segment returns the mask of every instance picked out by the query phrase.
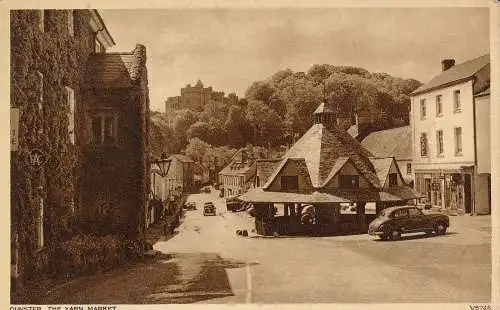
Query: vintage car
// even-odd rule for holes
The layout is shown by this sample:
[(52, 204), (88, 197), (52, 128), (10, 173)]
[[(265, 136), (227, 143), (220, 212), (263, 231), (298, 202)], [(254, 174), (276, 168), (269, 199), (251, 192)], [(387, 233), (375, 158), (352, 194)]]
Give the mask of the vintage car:
[(194, 201), (190, 201), (185, 203), (183, 208), (186, 210), (196, 210), (196, 203)]
[(397, 207), (392, 207), (382, 210), (379, 216), (370, 223), (368, 229), (368, 233), (371, 235), (378, 236), (382, 239), (387, 240), (396, 240), (401, 238), (401, 235), (408, 233), (423, 232), (430, 234), (434, 233), (437, 235), (445, 234), (447, 229), (449, 226), (449, 218), (447, 215), (440, 213), (435, 213), (424, 211), (415, 206), (401, 206)]
[(216, 208), (212, 202), (208, 202), (204, 204), (203, 214), (204, 216), (213, 215), (215, 216), (216, 214)]

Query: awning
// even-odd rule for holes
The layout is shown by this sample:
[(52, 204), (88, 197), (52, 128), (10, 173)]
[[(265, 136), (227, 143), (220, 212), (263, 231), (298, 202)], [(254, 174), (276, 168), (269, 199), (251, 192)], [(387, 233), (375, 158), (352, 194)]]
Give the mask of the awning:
[(252, 189), (238, 198), (246, 202), (259, 203), (307, 203), (311, 204), (328, 203), (332, 203), (349, 202), (349, 200), (342, 198), (326, 193), (315, 192), (311, 194), (290, 193), (286, 192), (275, 192), (265, 191), (262, 188)]

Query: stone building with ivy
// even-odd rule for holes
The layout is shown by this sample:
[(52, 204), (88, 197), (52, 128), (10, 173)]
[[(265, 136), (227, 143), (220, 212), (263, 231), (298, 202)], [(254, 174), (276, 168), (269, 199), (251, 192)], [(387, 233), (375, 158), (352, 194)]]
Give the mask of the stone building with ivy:
[(147, 197), (149, 190), (149, 102), (145, 47), (138, 44), (131, 53), (106, 53), (115, 43), (102, 18), (97, 10), (13, 10), (10, 15), (11, 39), (11, 107), (19, 110), (19, 122), (16, 134), (17, 150), (11, 153), (11, 278), (17, 279), (13, 283), (22, 283), (57, 269), (57, 246), (72, 234), (74, 219), (109, 216), (118, 224), (109, 229), (109, 234), (121, 234), (130, 240), (139, 241), (143, 238)]

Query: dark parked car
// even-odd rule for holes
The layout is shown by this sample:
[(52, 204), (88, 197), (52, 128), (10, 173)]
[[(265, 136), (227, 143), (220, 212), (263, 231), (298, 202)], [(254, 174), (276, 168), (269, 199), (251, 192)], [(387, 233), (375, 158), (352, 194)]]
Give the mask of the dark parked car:
[(216, 208), (212, 202), (208, 202), (204, 204), (203, 214), (204, 216), (211, 215), (216, 215)]
[(191, 202), (186, 202), (184, 206), (184, 209), (187, 210), (196, 210), (196, 203), (193, 201), (189, 201)]
[(424, 212), (415, 206), (401, 206), (399, 207), (392, 207), (382, 210), (379, 216), (371, 222), (368, 229), (368, 233), (371, 235), (376, 235), (385, 240), (396, 240), (400, 238), (402, 234), (418, 232), (424, 232), (431, 235), (433, 232), (438, 235), (445, 234), (447, 229), (449, 226), (449, 220), (448, 216), (440, 213), (436, 213)]

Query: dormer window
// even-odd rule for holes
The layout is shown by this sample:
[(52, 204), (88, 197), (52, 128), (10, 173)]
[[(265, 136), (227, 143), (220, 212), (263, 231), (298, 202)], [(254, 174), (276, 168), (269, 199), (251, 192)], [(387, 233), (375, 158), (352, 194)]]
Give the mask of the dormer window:
[(298, 176), (281, 176), (281, 189), (284, 190), (298, 190)]
[(340, 187), (343, 188), (355, 189), (359, 188), (359, 176), (357, 175), (340, 175), (339, 178)]

